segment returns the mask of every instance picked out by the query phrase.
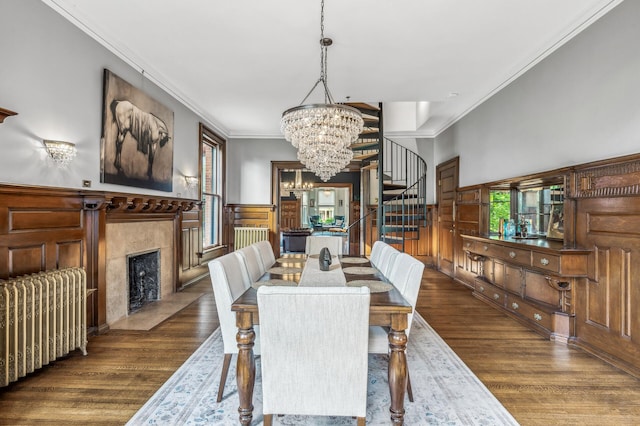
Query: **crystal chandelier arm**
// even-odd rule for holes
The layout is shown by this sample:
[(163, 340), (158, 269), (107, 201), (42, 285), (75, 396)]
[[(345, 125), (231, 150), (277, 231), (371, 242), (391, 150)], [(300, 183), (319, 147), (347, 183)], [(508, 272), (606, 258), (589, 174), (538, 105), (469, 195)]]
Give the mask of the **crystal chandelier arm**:
[(313, 92), (316, 88), (320, 82), (323, 82), (326, 91), (326, 83), (323, 78), (319, 78), (321, 79), (318, 79), (311, 89), (307, 94), (300, 104), (301, 105), (303, 105), (308, 98)]

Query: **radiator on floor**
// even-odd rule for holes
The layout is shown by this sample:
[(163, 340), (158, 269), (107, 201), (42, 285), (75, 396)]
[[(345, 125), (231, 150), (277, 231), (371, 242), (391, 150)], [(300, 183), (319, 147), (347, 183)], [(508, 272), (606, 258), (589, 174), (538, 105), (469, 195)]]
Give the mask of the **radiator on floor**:
[(86, 355), (87, 334), (86, 325), (86, 274), (82, 268), (57, 269), (0, 281), (0, 386), (5, 386), (65, 355), (78, 348)]
[(269, 240), (269, 228), (263, 227), (234, 227), (234, 251), (250, 245), (256, 242), (260, 241)]

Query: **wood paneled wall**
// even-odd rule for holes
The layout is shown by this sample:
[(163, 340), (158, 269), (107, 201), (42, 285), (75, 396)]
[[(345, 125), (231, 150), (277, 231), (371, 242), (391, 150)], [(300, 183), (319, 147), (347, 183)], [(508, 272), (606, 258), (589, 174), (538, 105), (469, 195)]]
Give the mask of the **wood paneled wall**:
[[(105, 282), (106, 260), (105, 231), (107, 222), (170, 220), (174, 222), (175, 236), (174, 259), (188, 258), (186, 264), (179, 260), (175, 266), (176, 288), (179, 288), (197, 263), (197, 248), (192, 245), (184, 247), (181, 236), (183, 227), (193, 227), (193, 220), (199, 216), (199, 205), (193, 200), (159, 198), (135, 195), (14, 185), (0, 185), (0, 279), (52, 269), (68, 267), (84, 267), (87, 273), (87, 305), (88, 329), (90, 333), (100, 332), (106, 329), (106, 286)], [(183, 213), (188, 215), (183, 226)]]
[(640, 158), (634, 156), (612, 161), (594, 163), (577, 168), (572, 177), (568, 196), (576, 201), (576, 239), (578, 246), (591, 249), (592, 253), (589, 259), (588, 278), (578, 284), (576, 290), (576, 334), (571, 342), (635, 375), (640, 377)]
[[(565, 215), (565, 228), (564, 243), (566, 248), (574, 248), (591, 251), (588, 257), (588, 277), (577, 277), (572, 296), (572, 308), (575, 315), (572, 319), (573, 332), (569, 339), (569, 344), (577, 346), (610, 363), (640, 378), (640, 153), (542, 173), (534, 176), (516, 177), (513, 181), (536, 179), (542, 181), (550, 176), (566, 176), (564, 211)], [(461, 234), (474, 235), (487, 235), (488, 205), (482, 193), (496, 183), (488, 183), (477, 187), (457, 188), (456, 226)], [(465, 257), (463, 248), (459, 245), (455, 279), (471, 287), (473, 278), (478, 272), (478, 266)], [(480, 196), (472, 195), (479, 191)]]
[(264, 227), (269, 228), (269, 239), (276, 254), (279, 254), (279, 232), (277, 229), (277, 219), (275, 213), (276, 209), (276, 205), (251, 205), (229, 204), (225, 206), (225, 216), (223, 232), (229, 247), (229, 251), (234, 251), (234, 227)]

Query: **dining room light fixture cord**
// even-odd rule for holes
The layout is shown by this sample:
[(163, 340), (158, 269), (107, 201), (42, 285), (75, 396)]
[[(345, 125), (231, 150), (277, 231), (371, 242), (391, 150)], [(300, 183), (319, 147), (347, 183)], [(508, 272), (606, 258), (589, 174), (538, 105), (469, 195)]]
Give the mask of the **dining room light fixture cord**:
[[(363, 118), (359, 110), (350, 106), (335, 103), (328, 88), (327, 79), (327, 48), (333, 43), (332, 38), (324, 38), (324, 0), (321, 1), (320, 40), (321, 52), (320, 77), (299, 105), (283, 112), (281, 122), (281, 130), (285, 137), (298, 151), (298, 159), (310, 170), (326, 182), (348, 165), (353, 157), (353, 153), (349, 147), (359, 136), (363, 129)], [(321, 82), (324, 90), (324, 104), (304, 104), (311, 94)]]

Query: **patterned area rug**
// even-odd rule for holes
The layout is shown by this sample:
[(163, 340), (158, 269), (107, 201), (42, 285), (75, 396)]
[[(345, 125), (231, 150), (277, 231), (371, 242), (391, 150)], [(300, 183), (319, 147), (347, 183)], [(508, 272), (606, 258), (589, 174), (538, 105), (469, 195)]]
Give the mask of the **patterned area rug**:
[[(405, 425), (518, 425), (516, 421), (419, 314), (415, 314), (407, 351), (408, 362), (415, 402), (405, 401)], [(235, 380), (235, 356), (229, 373), (222, 403), (215, 403), (220, 378), (223, 350), (220, 332), (218, 328), (183, 365), (130, 420), (126, 425), (238, 425), (238, 396)], [(386, 355), (369, 355), (369, 376), (367, 406), (367, 425), (390, 425), (389, 406), (390, 402), (387, 378), (388, 359)], [(274, 416), (274, 425), (352, 425), (356, 422), (353, 418), (331, 417), (311, 417), (286, 415), (282, 417)], [(263, 425), (260, 364), (260, 358), (256, 357), (256, 384), (254, 394), (254, 415), (252, 425)]]

